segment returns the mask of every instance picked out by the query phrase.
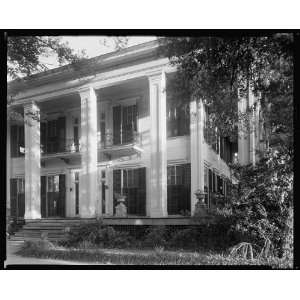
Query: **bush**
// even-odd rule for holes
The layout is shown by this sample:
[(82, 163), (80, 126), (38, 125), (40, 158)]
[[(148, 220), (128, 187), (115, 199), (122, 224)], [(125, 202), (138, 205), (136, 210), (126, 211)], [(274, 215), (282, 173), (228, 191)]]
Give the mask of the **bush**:
[(195, 248), (198, 244), (199, 246), (198, 240), (199, 242), (199, 232), (196, 228), (193, 227), (189, 228), (178, 230), (173, 231), (167, 244), (171, 247), (190, 248)]
[(266, 154), (266, 157), (259, 162), (256, 166), (234, 166), (234, 175), (238, 180), (238, 184), (233, 188), (228, 202), (215, 213), (219, 216), (219, 223), (227, 224), (236, 237), (239, 237), (239, 242), (246, 242), (256, 246), (261, 249), (264, 248), (266, 241), (270, 241), (274, 256), (283, 257), (285, 252), (291, 259), (293, 250), (292, 230), (293, 228), (293, 181), (292, 158), (283, 151), (276, 150)]
[(168, 234), (167, 230), (165, 226), (152, 226), (146, 231), (146, 235), (144, 239), (143, 244), (147, 247), (151, 247), (155, 248), (156, 247), (163, 247), (167, 246), (167, 242)]
[(96, 222), (84, 224), (80, 225), (78, 228), (70, 229), (67, 236), (64, 240), (60, 241), (59, 244), (64, 246), (71, 247), (78, 247), (87, 248), (97, 246), (110, 248), (111, 247), (119, 248), (120, 247), (127, 247), (131, 246), (134, 242), (134, 238), (127, 232), (116, 231), (113, 227), (103, 225), (101, 220)]

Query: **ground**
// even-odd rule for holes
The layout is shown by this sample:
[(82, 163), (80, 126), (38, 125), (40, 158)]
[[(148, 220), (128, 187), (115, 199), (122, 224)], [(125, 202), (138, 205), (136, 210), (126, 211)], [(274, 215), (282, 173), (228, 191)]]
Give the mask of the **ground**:
[(82, 262), (77, 262), (64, 260), (50, 259), (44, 259), (29, 257), (23, 257), (15, 253), (22, 247), (23, 242), (19, 242), (7, 240), (7, 250), (6, 255), (7, 253), (7, 258), (4, 264), (5, 267), (11, 265), (35, 265), (39, 264), (46, 265), (77, 265), (88, 264), (90, 263)]

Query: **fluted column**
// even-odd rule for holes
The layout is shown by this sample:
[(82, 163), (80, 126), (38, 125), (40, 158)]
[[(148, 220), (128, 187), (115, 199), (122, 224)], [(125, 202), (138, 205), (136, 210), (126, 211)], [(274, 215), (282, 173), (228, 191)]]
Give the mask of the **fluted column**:
[(249, 130), (246, 125), (242, 116), (246, 114), (247, 112), (248, 105), (248, 101), (247, 97), (244, 97), (239, 99), (238, 106), (239, 117), (238, 132), (238, 159), (240, 164), (242, 165), (246, 165), (250, 163), (250, 151), (249, 153), (250, 145)]
[(167, 154), (166, 105), (166, 76), (164, 72), (149, 76), (150, 106), (150, 117), (151, 127), (150, 131), (151, 141), (150, 176), (148, 183), (150, 186), (150, 217), (163, 217), (167, 216)]
[[(82, 218), (91, 218), (96, 217), (97, 197), (98, 190), (97, 187), (97, 97), (94, 89), (91, 87), (80, 91), (81, 103), (81, 138), (80, 142), (81, 156), (81, 165), (82, 167), (80, 175), (80, 204), (79, 213)], [(102, 214), (100, 206), (99, 214)]]
[(204, 190), (204, 150), (203, 143), (204, 135), (203, 131), (204, 127), (204, 109), (202, 101), (192, 100), (190, 104), (190, 132), (191, 154), (191, 214), (193, 215), (195, 210), (195, 206), (197, 199), (194, 193), (197, 189)]
[(41, 218), (40, 178), (40, 161), (41, 157), (40, 144), (40, 110), (38, 106), (33, 102), (24, 106), (24, 115), (25, 137), (25, 219), (37, 219)]

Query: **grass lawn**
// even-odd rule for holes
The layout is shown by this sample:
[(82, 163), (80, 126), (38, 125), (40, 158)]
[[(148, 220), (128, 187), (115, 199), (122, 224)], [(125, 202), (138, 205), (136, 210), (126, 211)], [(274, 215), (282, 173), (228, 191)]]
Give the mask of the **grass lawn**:
[(265, 265), (274, 268), (291, 268), (288, 262), (278, 259), (261, 260), (253, 259), (232, 258), (222, 253), (216, 254), (200, 252), (176, 251), (170, 251), (159, 248), (152, 250), (146, 250), (106, 249), (91, 248), (89, 249), (77, 248), (67, 248), (55, 245), (45, 246), (42, 241), (40, 243), (32, 242), (25, 243), (24, 247), (16, 254), (29, 257), (46, 258), (75, 261), (79, 261), (98, 264), (134, 265), (229, 265)]

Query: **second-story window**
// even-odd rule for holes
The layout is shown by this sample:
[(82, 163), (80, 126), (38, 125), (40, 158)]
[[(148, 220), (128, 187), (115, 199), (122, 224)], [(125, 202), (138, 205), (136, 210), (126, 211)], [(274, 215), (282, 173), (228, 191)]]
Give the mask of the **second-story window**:
[(65, 117), (59, 117), (59, 118), (55, 120), (51, 120), (47, 122), (42, 122), (41, 125), (41, 143), (42, 153), (51, 153), (64, 152), (66, 148), (65, 146), (66, 144), (66, 132)]
[(170, 137), (174, 137), (178, 136), (189, 135), (190, 131), (190, 120), (189, 103), (184, 102), (174, 98), (168, 97), (167, 98), (167, 136)]

